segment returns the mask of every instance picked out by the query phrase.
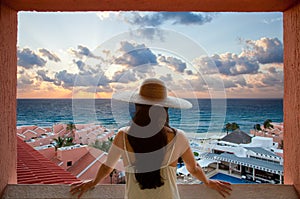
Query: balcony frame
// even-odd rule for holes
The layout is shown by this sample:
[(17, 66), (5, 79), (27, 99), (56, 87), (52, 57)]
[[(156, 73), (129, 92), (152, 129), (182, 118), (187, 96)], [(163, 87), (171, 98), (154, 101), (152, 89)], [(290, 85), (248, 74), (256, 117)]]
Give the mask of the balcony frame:
[(216, 0), (188, 0), (184, 1), (180, 0), (140, 0), (138, 1), (128, 0), (25, 0), (0, 0), (0, 107), (2, 111), (0, 115), (0, 155), (1, 159), (0, 170), (0, 197), (7, 185), (16, 183), (16, 107), (17, 63), (16, 49), (17, 39), (17, 15), (18, 11), (120, 11), (118, 10), (127, 11), (133, 10), (140, 11), (192, 11), (215, 12), (283, 12), (284, 38), (284, 125), (285, 130), (284, 139), (284, 161), (285, 183), (292, 185), (300, 192), (300, 135), (300, 79), (300, 4), (299, 0), (263, 0), (263, 4), (261, 0), (226, 0), (222, 1)]

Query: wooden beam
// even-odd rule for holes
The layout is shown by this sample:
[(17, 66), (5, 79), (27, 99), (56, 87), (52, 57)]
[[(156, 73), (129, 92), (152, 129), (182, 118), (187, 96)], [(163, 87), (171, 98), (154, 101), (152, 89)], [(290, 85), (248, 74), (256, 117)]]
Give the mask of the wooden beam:
[(16, 10), (21, 11), (121, 11), (133, 11), (131, 10), (140, 11), (192, 11), (215, 12), (231, 12), (229, 11), (238, 12), (260, 12), (283, 11), (294, 5), (298, 0), (243, 0), (183, 0), (130, 0), (2, 0), (3, 3)]

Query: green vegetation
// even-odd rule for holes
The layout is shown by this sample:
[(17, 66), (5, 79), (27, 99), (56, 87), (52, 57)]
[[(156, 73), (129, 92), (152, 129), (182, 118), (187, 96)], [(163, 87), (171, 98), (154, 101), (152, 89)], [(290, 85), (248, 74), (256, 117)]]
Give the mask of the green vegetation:
[(66, 127), (66, 132), (71, 132), (71, 135), (74, 140), (75, 137), (75, 133), (76, 127), (74, 123), (73, 122), (69, 122)]
[(62, 147), (75, 145), (73, 142), (73, 138), (71, 137), (61, 138), (63, 137), (58, 137), (56, 140), (56, 138), (54, 139), (55, 143), (55, 147), (56, 151), (57, 149)]
[(231, 132), (235, 130), (240, 128), (238, 124), (234, 122), (233, 123), (229, 123), (225, 124), (224, 129), (224, 131), (225, 129), (228, 135), (228, 131), (232, 131)]
[(95, 148), (99, 149), (105, 152), (108, 152), (113, 142), (113, 138), (111, 137), (110, 139), (109, 137), (107, 141), (101, 141), (101, 142), (98, 140), (94, 141), (96, 142), (91, 145), (91, 146)]
[(253, 128), (254, 128), (254, 130), (259, 131), (263, 130), (261, 129), (261, 125), (259, 124), (255, 124)]
[(272, 122), (272, 120), (268, 119), (264, 121), (263, 125), (265, 129), (270, 129), (275, 127), (271, 124)]

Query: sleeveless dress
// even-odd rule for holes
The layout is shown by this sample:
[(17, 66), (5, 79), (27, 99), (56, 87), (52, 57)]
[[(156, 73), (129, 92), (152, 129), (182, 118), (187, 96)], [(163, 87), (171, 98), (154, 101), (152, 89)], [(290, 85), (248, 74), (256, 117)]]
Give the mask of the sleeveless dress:
[[(130, 159), (126, 145), (125, 138), (125, 132), (123, 138), (124, 142), (124, 146), (123, 161), (125, 157), (129, 165), (125, 165), (125, 177), (126, 181), (125, 190), (125, 199), (180, 199), (180, 197), (177, 186), (176, 181), (176, 173), (177, 167), (169, 166), (174, 160), (174, 156), (176, 152), (173, 151), (177, 151), (177, 156), (181, 155), (185, 151), (183, 146), (189, 143), (187, 139), (186, 139), (185, 135), (182, 135), (182, 131), (177, 132), (180, 136), (175, 139), (175, 143), (173, 143), (168, 152), (166, 152), (165, 162), (161, 168), (161, 175), (164, 180), (164, 185), (155, 189), (140, 189), (139, 184), (136, 180), (134, 173), (135, 169)], [(179, 150), (176, 146), (176, 150), (174, 145), (181, 146)], [(182, 143), (178, 143), (179, 140)], [(175, 157), (177, 159), (180, 157)]]

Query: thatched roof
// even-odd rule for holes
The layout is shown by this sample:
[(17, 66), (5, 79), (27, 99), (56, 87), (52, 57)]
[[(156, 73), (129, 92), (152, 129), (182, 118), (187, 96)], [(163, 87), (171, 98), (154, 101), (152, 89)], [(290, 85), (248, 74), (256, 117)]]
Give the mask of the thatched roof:
[(232, 143), (241, 144), (247, 144), (251, 142), (251, 138), (252, 138), (251, 136), (244, 132), (239, 129), (234, 130), (232, 133), (231, 133), (222, 138), (221, 141), (232, 142)]

